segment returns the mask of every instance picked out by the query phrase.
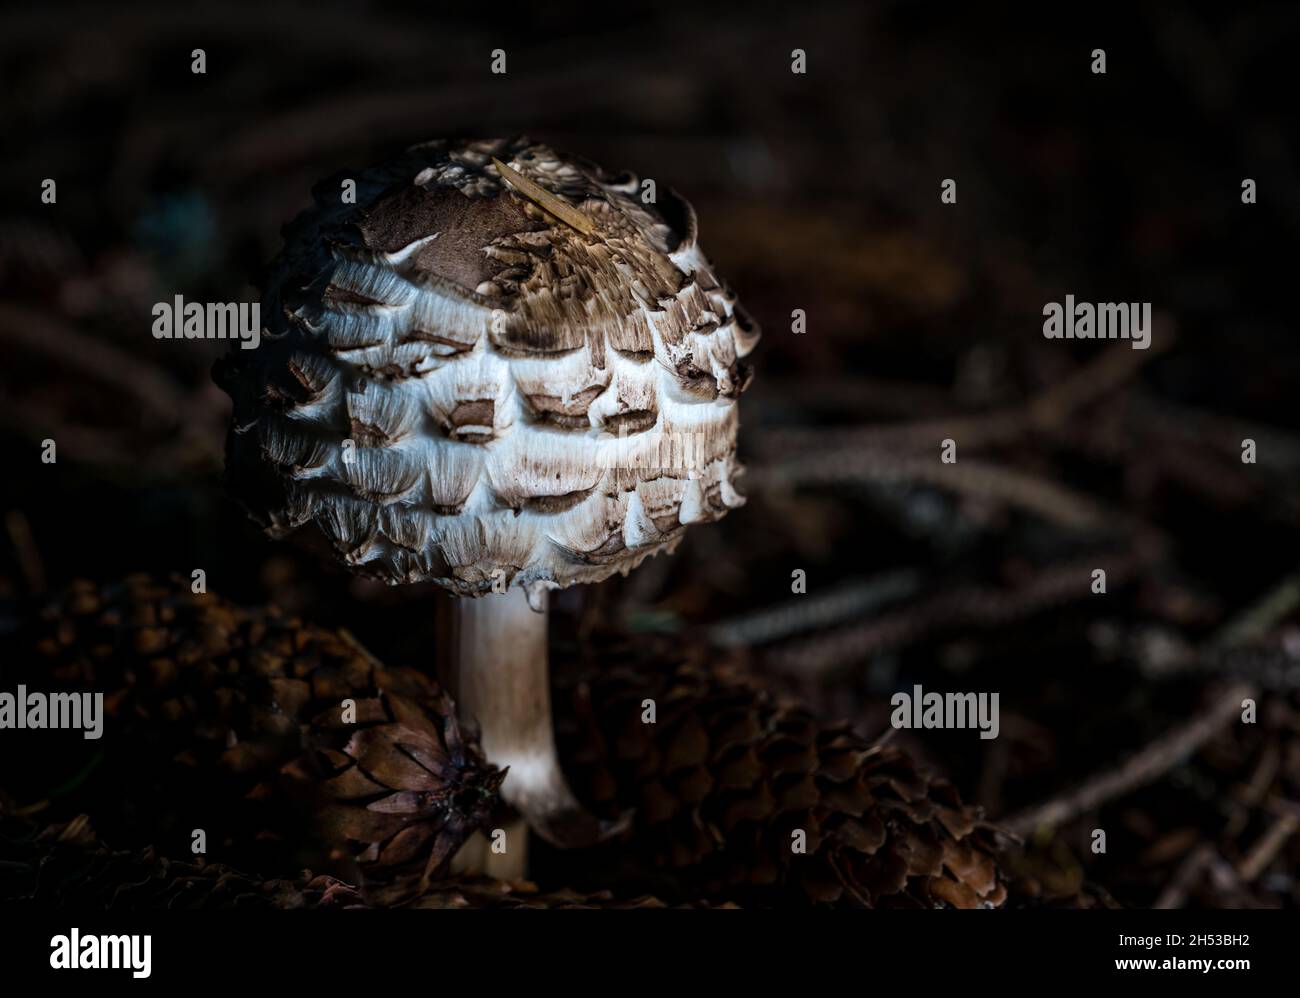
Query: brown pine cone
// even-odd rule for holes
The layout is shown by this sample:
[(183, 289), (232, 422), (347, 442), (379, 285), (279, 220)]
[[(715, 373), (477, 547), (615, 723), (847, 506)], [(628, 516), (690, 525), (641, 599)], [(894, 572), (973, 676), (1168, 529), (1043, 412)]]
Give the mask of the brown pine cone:
[[(560, 695), (561, 750), (575, 790), (593, 809), (609, 815), (635, 808), (631, 831), (615, 848), (623, 850), (621, 863), (634, 855), (654, 877), (668, 875), (699, 894), (750, 904), (805, 903), (870, 907), (1001, 906), (1007, 895), (995, 857), (993, 832), (947, 781), (927, 777), (900, 748), (869, 743), (845, 727), (823, 727), (806, 710), (783, 703), (743, 681), (728, 681), (690, 664), (656, 670), (645, 653), (634, 667), (605, 665)], [(653, 699), (658, 721), (642, 724), (643, 702)], [(806, 833), (806, 852), (794, 851), (798, 831)]]
[[(365, 878), (367, 884), (441, 875), (454, 852), (490, 817), (502, 777), (461, 734), (451, 702), (433, 681), (418, 671), (383, 666), (345, 632), (311, 625), (271, 608), (240, 608), (211, 594), (192, 594), (188, 585), (134, 577), (104, 589), (78, 582), (19, 629), (0, 668), (5, 689), (24, 682), (34, 692), (76, 689), (105, 692), (103, 739), (87, 742), (77, 733), (34, 733), (25, 789), (6, 787), (14, 796), (51, 796), (54, 815), (88, 811), (110, 842), (119, 847), (155, 843), (173, 855), (189, 855), (192, 829), (205, 830), (210, 858), (252, 869), (281, 871), (311, 865)], [(58, 751), (42, 751), (40, 737), (61, 739)], [(355, 722), (344, 720), (345, 701), (354, 704)]]

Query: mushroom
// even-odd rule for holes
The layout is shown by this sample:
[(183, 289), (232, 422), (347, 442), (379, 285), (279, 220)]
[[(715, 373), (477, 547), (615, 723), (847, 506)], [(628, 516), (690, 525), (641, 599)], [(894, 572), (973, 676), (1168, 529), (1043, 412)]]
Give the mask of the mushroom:
[(513, 140), (431, 141), (356, 175), (341, 174), (316, 187), (316, 205), (286, 227), (286, 244), (264, 284), (262, 345), (220, 361), (216, 375), (235, 403), (227, 450), (227, 481), (238, 498), (273, 537), (314, 524), (347, 567), (392, 584), (432, 581), (456, 596), (448, 680), (463, 720), (478, 727), (487, 759), (508, 770), (501, 794), (544, 839), (561, 846), (587, 845), (609, 832), (579, 805), (560, 771), (552, 728), (547, 667), (548, 590), (624, 575), (654, 553), (674, 550), (688, 525), (716, 519), (745, 501), (736, 486), (737, 399), (751, 377), (745, 362), (760, 334), (700, 252), (692, 206), (669, 190), (647, 204), (637, 176), (607, 174), (593, 164), (519, 137)]

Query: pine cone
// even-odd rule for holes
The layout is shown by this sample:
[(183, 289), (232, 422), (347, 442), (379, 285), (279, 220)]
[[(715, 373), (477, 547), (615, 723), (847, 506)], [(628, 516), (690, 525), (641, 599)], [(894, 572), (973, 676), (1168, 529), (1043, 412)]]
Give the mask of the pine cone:
[[(293, 223), (262, 295), (266, 334), (257, 350), (234, 349), (214, 374), (235, 401), (226, 468), (232, 489), (274, 536), (314, 522), (347, 565), (390, 582), (433, 581), (461, 595), (482, 595), (500, 578), (525, 590), (536, 608), (544, 591), (628, 571), (650, 554), (674, 547), (688, 524), (717, 518), (744, 500), (735, 488), (736, 400), (750, 379), (745, 357), (760, 335), (700, 253), (691, 206), (665, 188), (657, 205), (643, 205), (636, 176), (611, 177), (592, 164), (522, 139), (425, 143), (386, 163), (324, 182), (316, 191), (317, 207)], [(342, 203), (341, 184), (355, 180), (356, 204)]]
[[(634, 855), (651, 876), (668, 874), (702, 896), (735, 900), (741, 904), (805, 903), (875, 907), (920, 906), (988, 907), (1001, 905), (1006, 896), (990, 830), (947, 781), (929, 778), (898, 748), (866, 742), (846, 727), (823, 727), (806, 710), (783, 704), (746, 683), (721, 679), (689, 663), (656, 669), (646, 652), (634, 668), (607, 665), (572, 686), (560, 709), (561, 751), (576, 792), (598, 814), (636, 810), (619, 863)], [(655, 701), (656, 724), (641, 723), (646, 699)], [(806, 834), (806, 853), (796, 853), (794, 832)], [(626, 660), (628, 649), (606, 657)]]
[[(104, 692), (107, 718), (102, 741), (65, 740), (56, 756), (35, 758), (27, 782), (47, 791), (60, 774), (41, 767), (84, 751), (98, 768), (53, 803), (89, 813), (116, 845), (166, 841), (168, 853), (188, 853), (192, 828), (204, 828), (213, 857), (259, 869), (292, 869), (303, 864), (333, 866), (352, 876), (354, 860), (369, 884), (440, 875), (462, 843), (488, 821), (502, 777), (461, 734), (451, 703), (431, 679), (413, 670), (384, 667), (345, 632), (309, 625), (270, 608), (239, 608), (211, 594), (194, 595), (187, 586), (134, 577), (104, 589), (78, 582), (10, 640), (18, 646), (5, 657), (4, 680), (36, 690), (75, 689)], [(355, 724), (343, 719), (344, 700), (355, 702)]]

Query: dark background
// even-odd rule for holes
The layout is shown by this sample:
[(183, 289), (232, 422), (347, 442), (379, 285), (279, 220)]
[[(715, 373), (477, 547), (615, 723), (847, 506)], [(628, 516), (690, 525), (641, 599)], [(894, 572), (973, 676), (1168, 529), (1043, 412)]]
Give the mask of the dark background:
[[(895, 689), (999, 690), (1002, 737), (986, 743), (970, 732), (900, 733), (900, 738), (1000, 820), (1106, 772), (1212, 702), (1226, 674), (1246, 678), (1261, 695), (1261, 724), (1229, 727), (1140, 787), (1111, 797), (1030, 850), (1065, 884), (1085, 876), (1130, 905), (1155, 903), (1197, 848), (1204, 859), (1179, 904), (1276, 906), (1299, 904), (1300, 622), (1291, 599), (1300, 558), (1300, 356), (1293, 303), (1298, 180), (1293, 72), (1300, 17), (1292, 5), (1134, 4), (1119, 18), (922, 3), (755, 5), (434, 6), (266, 1), (255, 5), (43, 4), (4, 14), (0, 45), (3, 213), (0, 217), (0, 598), (13, 601), (85, 578), (205, 570), (212, 591), (347, 625), (385, 659), (419, 666), (433, 654), (432, 592), (356, 581), (301, 546), (266, 541), (223, 494), (219, 478), (228, 399), (209, 382), (219, 342), (153, 340), (150, 309), (159, 300), (252, 300), (257, 274), (318, 178), (438, 135), (522, 133), (678, 189), (697, 206), (703, 247), (766, 332), (741, 412), (750, 504), (624, 580), (562, 596), (557, 609), (617, 626), (741, 644), (756, 676), (873, 735), (885, 730)], [(1084, 301), (1151, 301), (1157, 318), (1153, 349), (1043, 339), (1041, 308), (1069, 293)], [(1281, 585), (1283, 597), (1249, 628), (1244, 650), (1218, 653), (1216, 639)], [(934, 478), (939, 439), (956, 438), (960, 463)], [(1260, 873), (1241, 874), (1270, 833), (1280, 838)], [(1087, 853), (1090, 829), (1108, 829), (1107, 855)], [(1088, 592), (1092, 567), (1111, 573), (1105, 597)], [(791, 570), (808, 572), (808, 596), (790, 595)], [(58, 464), (41, 464), (39, 440), (57, 440)], [(43, 178), (58, 180), (57, 205), (39, 203)], [(957, 180), (958, 204), (940, 204), (941, 179)], [(1258, 464), (1240, 463), (1242, 438), (1258, 441)], [(492, 49), (507, 50), (508, 74), (490, 74)], [(791, 49), (807, 51), (807, 75), (790, 73)], [(193, 48), (207, 50), (207, 75), (190, 73)], [(807, 335), (789, 332), (793, 308), (808, 313)], [(1244, 177), (1257, 181), (1258, 204), (1240, 202)], [(1096, 47), (1106, 49), (1107, 75), (1089, 71)], [(845, 611), (815, 601), (847, 592)]]

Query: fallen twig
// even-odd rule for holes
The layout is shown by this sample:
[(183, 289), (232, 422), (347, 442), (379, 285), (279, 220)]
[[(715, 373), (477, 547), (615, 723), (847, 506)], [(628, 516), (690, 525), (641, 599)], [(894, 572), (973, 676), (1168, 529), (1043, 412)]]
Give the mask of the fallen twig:
[(169, 374), (162, 369), (123, 352), (104, 340), (84, 334), (50, 313), (17, 306), (0, 304), (0, 338), (32, 351), (51, 357), (96, 379), (124, 390), (140, 402), (144, 409), (170, 425), (183, 419), (189, 408), (187, 395)]
[(936, 447), (942, 439), (952, 438), (963, 451), (1010, 442), (1034, 430), (1048, 430), (1065, 422), (1072, 413), (1126, 383), (1148, 361), (1173, 345), (1172, 334), (1154, 340), (1152, 350), (1135, 351), (1123, 346), (1114, 346), (1075, 372), (1023, 404), (983, 414), (836, 430), (799, 428), (766, 431), (760, 438), (760, 450), (773, 458), (837, 452), (857, 453), (865, 449), (887, 448), (895, 453), (920, 447)]
[(919, 584), (917, 572), (902, 569), (841, 586), (820, 595), (810, 595), (719, 622), (709, 627), (708, 636), (712, 642), (725, 646), (746, 646), (767, 643), (801, 632), (835, 625), (842, 621), (913, 593)]
[(939, 629), (965, 625), (994, 626), (1090, 595), (1089, 576), (1095, 568), (1105, 569), (1110, 587), (1125, 583), (1157, 556), (1156, 546), (1138, 546), (1131, 550), (1099, 554), (1082, 560), (1045, 569), (1023, 584), (1011, 589), (992, 587), (961, 587), (939, 594), (926, 601), (906, 607), (895, 614), (857, 624), (772, 650), (764, 659), (776, 671), (810, 677), (822, 676), (841, 666), (863, 660), (882, 651), (900, 646)]
[[(1153, 781), (1212, 737), (1240, 711), (1242, 701), (1257, 696), (1254, 683), (1234, 682), (1202, 714), (1167, 732), (1118, 767), (1092, 777), (1079, 787), (1011, 817), (1004, 824), (1014, 833), (1023, 835), (1062, 824), (1107, 801)], [(1209, 648), (1221, 651), (1236, 648), (1264, 634), (1300, 603), (1300, 573), (1286, 577), (1260, 599), (1233, 618), (1210, 639)]]
[(1285, 812), (1277, 817), (1238, 866), (1237, 871), (1242, 880), (1247, 883), (1252, 883), (1261, 875), (1284, 845), (1300, 828), (1300, 816), (1289, 812)]
[(1154, 781), (1194, 752), (1240, 714), (1242, 701), (1254, 695), (1254, 687), (1244, 683), (1233, 683), (1217, 696), (1209, 707), (1189, 721), (1168, 731), (1117, 767), (1093, 776), (1077, 788), (1014, 815), (1003, 823), (1012, 833), (1026, 837), (1035, 832), (1055, 828), (1108, 801)]
[(30, 521), (21, 509), (11, 509), (5, 515), (5, 527), (16, 554), (16, 558), (31, 594), (45, 592), (46, 578), (44, 563), (32, 532)]
[(1193, 885), (1203, 872), (1213, 856), (1214, 849), (1206, 843), (1201, 843), (1187, 854), (1176, 870), (1172, 878), (1151, 907), (1157, 910), (1168, 910), (1182, 908)]
[(908, 457), (881, 450), (836, 451), (811, 455), (776, 466), (761, 467), (751, 472), (756, 488), (780, 484), (839, 484), (849, 482), (898, 483), (928, 485), (991, 500), (1031, 512), (1068, 529), (1085, 530), (1122, 525), (1129, 518), (1069, 488), (1022, 471), (984, 461), (963, 459), (953, 465), (940, 462), (937, 439), (933, 457)]

